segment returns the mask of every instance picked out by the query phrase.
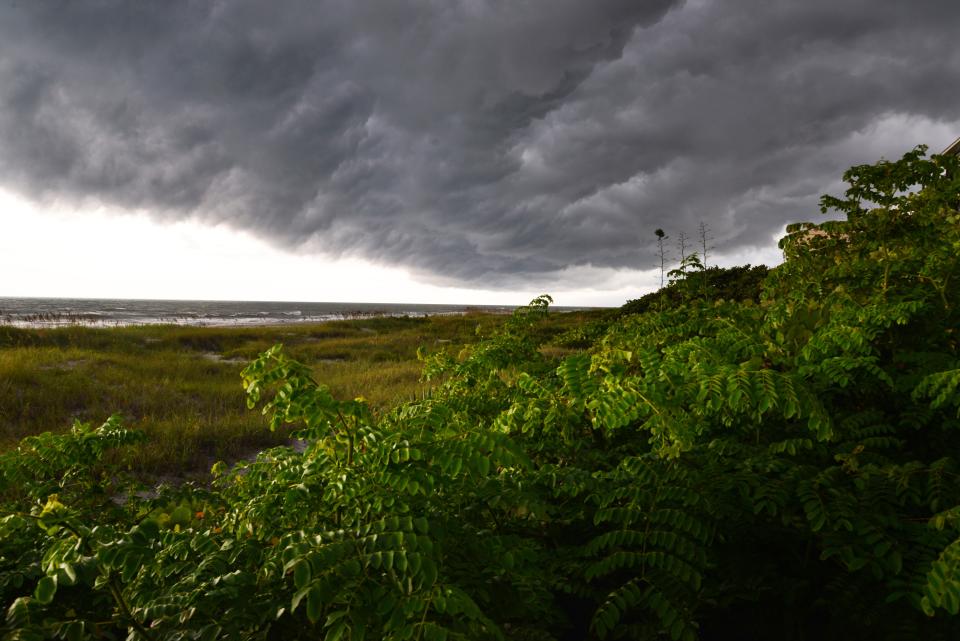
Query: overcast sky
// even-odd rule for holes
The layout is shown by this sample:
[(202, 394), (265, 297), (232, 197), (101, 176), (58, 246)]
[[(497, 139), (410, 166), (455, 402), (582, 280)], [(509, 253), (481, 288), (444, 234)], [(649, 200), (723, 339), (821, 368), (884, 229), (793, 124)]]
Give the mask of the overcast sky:
[(565, 304), (619, 304), (657, 283), (654, 228), (695, 237), (700, 220), (711, 227), (712, 263), (776, 262), (776, 239), (788, 222), (822, 219), (815, 204), (823, 192), (839, 192), (841, 171), (852, 164), (896, 157), (921, 142), (938, 152), (960, 134), (960, 1), (750, 0), (672, 2), (667, 0), (405, 0), (277, 1), (149, 0), (1, 1), (0, 18), (0, 295), (50, 295), (452, 302), (525, 302), (516, 298), (551, 291)]

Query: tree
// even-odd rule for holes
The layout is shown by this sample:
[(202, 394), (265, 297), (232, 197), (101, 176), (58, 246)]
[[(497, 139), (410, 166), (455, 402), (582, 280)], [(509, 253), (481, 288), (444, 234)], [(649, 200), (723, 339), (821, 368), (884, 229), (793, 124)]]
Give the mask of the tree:
[(700, 242), (702, 263), (705, 270), (708, 268), (708, 251), (713, 248), (709, 243), (712, 239), (710, 227), (702, 220), (698, 223), (698, 233)]
[(688, 238), (685, 232), (681, 231), (678, 235), (677, 244), (677, 248), (679, 252), (679, 256), (681, 265), (686, 259), (687, 253), (686, 255)]
[(658, 228), (654, 231), (657, 238), (658, 249), (658, 253), (660, 261), (660, 288), (664, 287), (665, 281), (666, 269), (665, 271), (667, 256), (665, 246), (665, 241), (669, 238), (661, 228)]
[[(759, 303), (761, 295), (763, 282), (769, 271), (765, 265), (754, 266), (745, 265), (728, 268), (722, 268), (715, 266), (702, 270), (698, 270), (697, 279), (701, 283), (698, 293), (702, 299), (712, 301), (722, 300)], [(688, 291), (681, 291), (683, 286), (678, 282), (672, 282), (662, 290), (644, 295), (636, 299), (628, 300), (619, 310), (621, 314), (636, 314), (648, 312), (660, 306), (664, 309), (676, 307), (682, 304), (689, 298)]]

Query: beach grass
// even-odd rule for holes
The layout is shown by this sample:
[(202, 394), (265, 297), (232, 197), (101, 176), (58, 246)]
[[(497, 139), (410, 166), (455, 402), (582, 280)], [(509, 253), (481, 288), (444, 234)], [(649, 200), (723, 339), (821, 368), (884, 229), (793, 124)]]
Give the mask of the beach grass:
[[(406, 317), (376, 317), (318, 324), (229, 327), (156, 326), (100, 328), (74, 326), (50, 329), (29, 329), (0, 326), (0, 449), (10, 449), (23, 437), (45, 431), (64, 431), (76, 420), (98, 424), (114, 413), (122, 414), (128, 427), (143, 430), (149, 438), (129, 457), (132, 470), (143, 475), (203, 474), (217, 460), (235, 461), (263, 448), (288, 441), (287, 432), (270, 433), (261, 414), (247, 409), (239, 374), (245, 365), (268, 347), (281, 342), (292, 357), (312, 367), (317, 380), (328, 386), (337, 398), (365, 397), (378, 413), (400, 402), (428, 392), (430, 384), (421, 382), (417, 350), (451, 349), (454, 353), (506, 320), (502, 315), (472, 313), (458, 316)], [(585, 321), (591, 312), (552, 314), (546, 331), (558, 333)], [(551, 355), (560, 356), (568, 350), (552, 348)]]

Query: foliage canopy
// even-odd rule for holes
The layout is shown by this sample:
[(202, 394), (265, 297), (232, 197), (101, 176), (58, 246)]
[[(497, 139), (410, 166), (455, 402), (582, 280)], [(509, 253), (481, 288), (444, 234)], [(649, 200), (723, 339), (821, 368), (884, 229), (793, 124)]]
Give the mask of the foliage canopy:
[(276, 447), (229, 471), (218, 465), (212, 488), (166, 488), (154, 497), (125, 492), (121, 473), (102, 464), (104, 453), (140, 438), (113, 419), (98, 428), (78, 424), (68, 435), (25, 438), (18, 451), (0, 457), (0, 583), (7, 638), (252, 639), (605, 639), (786, 638), (958, 638), (960, 601), (960, 355), (957, 347), (960, 173), (955, 157), (925, 157), (921, 147), (897, 161), (851, 168), (844, 197), (824, 197), (822, 205), (845, 214), (845, 220), (793, 225), (781, 245), (789, 259), (766, 276), (760, 301), (698, 296), (618, 319), (590, 348), (557, 362), (543, 355), (536, 326), (551, 300), (540, 296), (498, 332), (457, 355), (441, 352), (425, 357), (425, 375), (439, 381), (435, 393), (377, 417), (362, 399), (340, 400), (276, 346), (242, 372), (249, 405), (261, 407), (273, 427), (292, 422), (308, 445), (303, 452)]

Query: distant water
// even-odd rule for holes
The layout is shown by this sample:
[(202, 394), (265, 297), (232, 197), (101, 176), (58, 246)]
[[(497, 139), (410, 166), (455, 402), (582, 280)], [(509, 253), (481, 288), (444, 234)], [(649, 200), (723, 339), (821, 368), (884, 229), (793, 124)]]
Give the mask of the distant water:
[(319, 322), (376, 316), (397, 316), (420, 317), (434, 315), (452, 315), (475, 311), (507, 313), (515, 308), (507, 306), (486, 306), (368, 303), (213, 301), (126, 300), (120, 299), (14, 298), (0, 298), (0, 324), (24, 327), (54, 327), (72, 325), (104, 327), (156, 324), (170, 324), (196, 326), (245, 326)]

